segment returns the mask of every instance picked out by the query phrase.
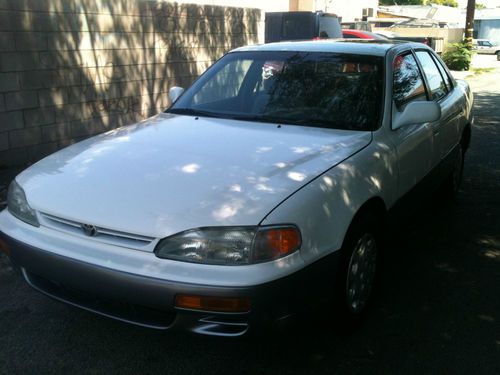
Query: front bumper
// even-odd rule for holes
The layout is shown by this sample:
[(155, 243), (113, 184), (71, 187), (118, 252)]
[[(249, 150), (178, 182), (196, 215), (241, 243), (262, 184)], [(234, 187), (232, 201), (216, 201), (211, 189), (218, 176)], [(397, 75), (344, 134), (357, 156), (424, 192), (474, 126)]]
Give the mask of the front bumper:
[[(279, 323), (285, 323), (319, 298), (324, 298), (324, 289), (330, 287), (330, 278), (337, 264), (338, 252), (292, 274), (275, 281), (249, 287), (228, 287), (192, 284), (141, 276), (87, 263), (52, 253), (16, 240), (0, 232), (0, 238), (7, 244), (9, 255), (14, 264), (20, 267), (26, 280), (32, 287), (45, 294), (56, 299), (99, 314), (123, 321), (155, 329), (181, 329), (201, 334), (221, 336), (239, 336), (251, 331), (274, 327)], [(251, 302), (251, 311), (244, 313), (227, 313), (181, 309), (173, 305), (177, 294), (198, 295), (216, 297), (249, 298)]]

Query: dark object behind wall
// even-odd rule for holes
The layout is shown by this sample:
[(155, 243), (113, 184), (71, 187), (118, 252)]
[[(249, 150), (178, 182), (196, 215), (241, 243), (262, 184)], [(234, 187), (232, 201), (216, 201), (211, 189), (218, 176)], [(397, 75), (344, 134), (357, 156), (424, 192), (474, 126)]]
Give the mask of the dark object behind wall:
[(336, 15), (322, 12), (267, 12), (265, 22), (265, 43), (294, 40), (309, 40), (319, 38), (342, 38), (340, 20)]

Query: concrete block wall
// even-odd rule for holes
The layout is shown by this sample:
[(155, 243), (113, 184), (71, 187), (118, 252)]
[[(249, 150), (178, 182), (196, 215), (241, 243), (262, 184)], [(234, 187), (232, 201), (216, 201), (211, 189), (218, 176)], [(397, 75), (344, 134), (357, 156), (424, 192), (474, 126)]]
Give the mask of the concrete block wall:
[(159, 112), (169, 104), (167, 94), (169, 87), (176, 85), (186, 87), (210, 65), (229, 49), (261, 41), (264, 17), (259, 9), (250, 9), (176, 3), (164, 1), (128, 0), (0, 0), (0, 167), (32, 163), (44, 156), (83, 138), (143, 119)]

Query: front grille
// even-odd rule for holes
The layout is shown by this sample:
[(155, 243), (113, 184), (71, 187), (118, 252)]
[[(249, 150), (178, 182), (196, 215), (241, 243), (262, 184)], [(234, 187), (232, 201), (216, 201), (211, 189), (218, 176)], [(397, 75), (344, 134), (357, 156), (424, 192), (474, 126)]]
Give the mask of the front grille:
[(93, 231), (91, 236), (85, 234), (83, 227), (85, 223), (82, 223), (58, 217), (44, 213), (40, 213), (42, 220), (41, 224), (47, 227), (74, 235), (84, 237), (88, 239), (90, 238), (94, 240), (113, 245), (147, 251), (152, 251), (151, 245), (156, 238), (128, 233), (109, 229), (101, 227), (94, 227), (95, 231)]

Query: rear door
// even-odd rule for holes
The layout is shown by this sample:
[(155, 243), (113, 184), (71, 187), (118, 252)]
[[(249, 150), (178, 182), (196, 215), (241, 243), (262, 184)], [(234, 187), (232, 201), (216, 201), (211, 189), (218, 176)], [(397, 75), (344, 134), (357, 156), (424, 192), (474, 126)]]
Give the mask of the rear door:
[(430, 98), (438, 103), (441, 108), (441, 120), (432, 124), (434, 148), (433, 155), (433, 168), (439, 165), (450, 153), (454, 147), (458, 142), (459, 136), (458, 132), (459, 118), (462, 109), (456, 95), (453, 95), (453, 83), (446, 71), (434, 55), (430, 52), (426, 50), (417, 50), (416, 55), (424, 74), (425, 79)]

